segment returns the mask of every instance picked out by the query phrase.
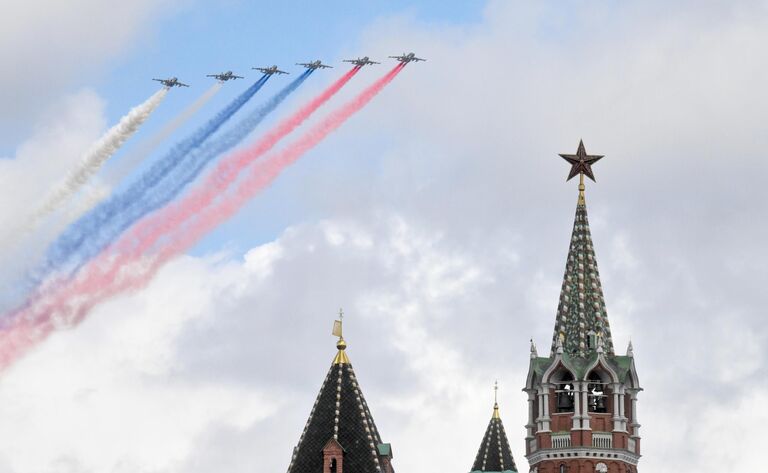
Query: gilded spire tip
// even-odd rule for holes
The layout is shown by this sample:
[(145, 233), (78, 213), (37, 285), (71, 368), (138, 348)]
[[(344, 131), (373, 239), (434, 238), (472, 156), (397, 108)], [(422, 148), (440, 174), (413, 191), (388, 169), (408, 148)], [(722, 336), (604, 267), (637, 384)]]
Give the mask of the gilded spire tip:
[(334, 327), (333, 325), (332, 335), (339, 337), (336, 346), (338, 351), (334, 359), (333, 364), (349, 364), (349, 359), (345, 352), (347, 345), (343, 337), (343, 318), (344, 314), (342, 308), (339, 311), (339, 319), (334, 321)]
[(494, 386), (494, 402), (493, 419), (500, 419), (499, 407), (498, 402), (498, 382), (496, 379)]

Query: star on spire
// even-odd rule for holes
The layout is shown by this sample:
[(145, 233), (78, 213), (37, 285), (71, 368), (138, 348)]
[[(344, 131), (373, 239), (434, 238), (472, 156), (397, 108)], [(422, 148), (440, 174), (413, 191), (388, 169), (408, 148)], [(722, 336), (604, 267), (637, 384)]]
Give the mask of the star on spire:
[(558, 154), (572, 165), (567, 181), (580, 174), (585, 175), (594, 181), (596, 180), (590, 166), (605, 156), (601, 155), (588, 155), (582, 140), (580, 141), (576, 154)]

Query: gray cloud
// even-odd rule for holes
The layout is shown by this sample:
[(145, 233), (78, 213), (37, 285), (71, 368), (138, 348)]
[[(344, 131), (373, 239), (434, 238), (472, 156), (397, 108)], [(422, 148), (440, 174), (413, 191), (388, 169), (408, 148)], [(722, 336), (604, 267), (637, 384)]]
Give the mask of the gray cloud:
[(0, 10), (0, 63), (8, 67), (0, 79), (0, 98), (7, 112), (0, 116), (0, 142), (31, 131), (23, 124), (38, 121), (49, 103), (79, 84), (78, 78), (101, 74), (106, 61), (125, 51), (137, 34), (145, 29), (150, 16), (165, 9), (171, 4), (171, 0), (143, 0), (128, 2), (93, 0), (72, 0), (65, 2), (54, 2), (43, 0), (6, 0)]

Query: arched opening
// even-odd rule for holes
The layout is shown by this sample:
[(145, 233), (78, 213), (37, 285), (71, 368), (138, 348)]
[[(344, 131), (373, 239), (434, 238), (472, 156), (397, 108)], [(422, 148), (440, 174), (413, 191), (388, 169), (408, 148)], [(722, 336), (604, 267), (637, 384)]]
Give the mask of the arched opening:
[(337, 473), (337, 462), (335, 457), (333, 458), (331, 458), (329, 467), (330, 469), (330, 473)]
[(608, 398), (607, 387), (608, 383), (604, 381), (596, 371), (592, 371), (588, 377), (588, 408), (589, 412), (602, 413), (608, 413)]
[(559, 467), (559, 473), (567, 473), (568, 469), (568, 467), (563, 463), (561, 463)]
[(608, 473), (609, 470), (608, 469), (607, 465), (604, 463), (601, 462), (596, 465), (595, 470), (596, 473)]
[(559, 381), (555, 381), (556, 405), (557, 411), (558, 413), (573, 412), (575, 403), (575, 393), (573, 376), (568, 372), (564, 372), (561, 376)]
[(592, 330), (590, 330), (587, 335), (587, 346), (588, 350), (595, 350), (597, 347), (597, 340), (596, 333)]

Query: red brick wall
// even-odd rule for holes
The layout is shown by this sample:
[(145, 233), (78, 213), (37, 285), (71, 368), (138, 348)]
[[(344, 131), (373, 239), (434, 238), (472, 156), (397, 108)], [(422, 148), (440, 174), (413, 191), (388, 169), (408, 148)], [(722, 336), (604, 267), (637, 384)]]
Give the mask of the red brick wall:
[[(535, 465), (538, 469), (538, 473), (560, 473), (560, 464), (566, 465), (566, 473), (595, 473), (595, 466), (599, 463), (604, 463), (608, 468), (609, 473), (628, 473), (631, 466), (623, 462), (615, 460), (591, 459), (564, 459), (560, 460), (547, 460)], [(633, 473), (636, 472), (636, 469), (632, 469)]]
[(555, 413), (551, 415), (552, 422), (551, 420), (551, 430), (554, 432), (570, 431), (572, 426), (573, 413)]
[(596, 413), (592, 412), (588, 414), (591, 416), (590, 422), (590, 426), (593, 431), (604, 432), (609, 432), (613, 430), (613, 426), (611, 420), (613, 415), (609, 413)]

